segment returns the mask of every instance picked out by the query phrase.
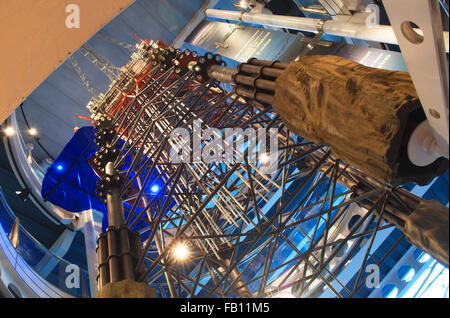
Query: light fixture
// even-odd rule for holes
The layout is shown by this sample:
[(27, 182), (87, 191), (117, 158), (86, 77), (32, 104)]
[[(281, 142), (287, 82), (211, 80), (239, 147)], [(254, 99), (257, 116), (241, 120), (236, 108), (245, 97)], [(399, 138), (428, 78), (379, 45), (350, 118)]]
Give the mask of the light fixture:
[(11, 136), (15, 134), (15, 129), (11, 126), (7, 126), (9, 127), (6, 127), (3, 131), (6, 136)]
[(31, 194), (31, 190), (27, 188), (24, 189), (19, 191), (16, 191), (16, 195), (23, 201), (25, 202), (30, 194)]
[(173, 249), (173, 254), (174, 258), (178, 261), (183, 261), (187, 259), (189, 255), (189, 250), (187, 246), (182, 242), (178, 242)]
[(247, 1), (243, 0), (240, 1), (238, 6), (241, 8), (246, 9), (248, 8), (248, 4)]
[(28, 131), (28, 136), (33, 137), (37, 136), (38, 132), (35, 128), (30, 128)]
[(154, 184), (150, 189), (151, 192), (155, 194), (158, 193), (159, 189), (160, 191), (160, 186), (156, 184)]
[(57, 170), (59, 171), (63, 171), (64, 170), (64, 166), (62, 164), (58, 164), (56, 167)]
[(269, 162), (270, 157), (268, 157), (270, 156), (266, 154), (268, 153), (265, 153), (261, 155), (260, 154), (259, 159), (262, 164), (267, 164), (265, 163)]
[(244, 9), (244, 10), (248, 9), (249, 5), (248, 6), (248, 1), (246, 0), (240, 0), (238, 4), (234, 3), (234, 6), (238, 8)]

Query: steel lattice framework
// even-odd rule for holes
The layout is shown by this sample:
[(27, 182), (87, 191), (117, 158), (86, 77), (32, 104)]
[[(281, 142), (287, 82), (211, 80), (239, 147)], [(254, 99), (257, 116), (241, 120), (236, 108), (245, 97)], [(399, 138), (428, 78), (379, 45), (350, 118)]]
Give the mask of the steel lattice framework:
[[(129, 71), (113, 84), (100, 103), (90, 107), (95, 119), (101, 121), (110, 116), (113, 132), (109, 146), (103, 149), (103, 155), (117, 146), (113, 162), (121, 177), (120, 195), (124, 203), (124, 220), (130, 230), (139, 232), (144, 239), (143, 248), (135, 269), (140, 275), (135, 280), (146, 281), (163, 296), (182, 297), (269, 297), (278, 295), (286, 290), (298, 297), (312, 297), (327, 288), (338, 297), (354, 296), (364, 283), (365, 270), (377, 232), (393, 227), (403, 228), (405, 218), (414, 210), (420, 199), (401, 188), (383, 184), (335, 157), (326, 145), (317, 145), (290, 132), (269, 104), (238, 95), (222, 83), (213, 79), (199, 80), (198, 72), (167, 63), (153, 54), (152, 59), (138, 72)], [(170, 162), (170, 135), (176, 128), (188, 128), (193, 134), (192, 125), (195, 120), (200, 120), (204, 128), (255, 128), (276, 128), (278, 132), (278, 155), (276, 171), (269, 175), (260, 172), (264, 162), (252, 162), (246, 159), (242, 162), (230, 161), (176, 163)], [(366, 250), (356, 281), (351, 287), (337, 280), (338, 273), (361, 247)], [(190, 256), (182, 262), (174, 257), (174, 248), (182, 242), (189, 248)], [(194, 52), (183, 51), (177, 55), (196, 57)], [(156, 194), (149, 190), (156, 183), (161, 188)], [(358, 220), (349, 226), (350, 219), (356, 215)], [(379, 263), (396, 247), (395, 243)]]

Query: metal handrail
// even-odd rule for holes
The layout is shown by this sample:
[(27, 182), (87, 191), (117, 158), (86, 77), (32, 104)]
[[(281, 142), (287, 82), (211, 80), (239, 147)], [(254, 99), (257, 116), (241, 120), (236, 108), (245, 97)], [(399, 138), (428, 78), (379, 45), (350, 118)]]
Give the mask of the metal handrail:
[(16, 134), (8, 137), (4, 139), (6, 152), (13, 171), (19, 183), (25, 188), (27, 188), (31, 191), (30, 198), (41, 211), (52, 221), (57, 224), (59, 224), (70, 230), (73, 230), (72, 221), (76, 219), (77, 215), (63, 209), (43, 200), (41, 196), (41, 188), (42, 180), (37, 175), (35, 170), (30, 165), (27, 159), (26, 152), (24, 148), (24, 142), (19, 129), (15, 112), (7, 120), (7, 122), (16, 129)]
[[(19, 229), (20, 236), (17, 247), (13, 247), (18, 255), (22, 256), (23, 261), (27, 264), (30, 269), (31, 269), (45, 281), (60, 290), (56, 293), (64, 297), (75, 296), (75, 297), (80, 296), (80, 294), (68, 291), (66, 287), (65, 291), (61, 289), (61, 286), (56, 285), (45, 277), (40, 274), (38, 269), (35, 269), (33, 264), (28, 263), (27, 259), (23, 257), (21, 252), (20, 252), (23, 242), (27, 242), (27, 249), (24, 255), (33, 255), (32, 250), (30, 253), (29, 247), (32, 246), (32, 248), (36, 253), (45, 257), (50, 257), (50, 260), (54, 260), (59, 264), (71, 265), (71, 263), (64, 259), (56, 255), (44, 246), (20, 224)], [(0, 226), (4, 231), (6, 235), (8, 231), (8, 224), (4, 224), (6, 219), (10, 219), (5, 223), (13, 223), (16, 217), (14, 212), (9, 205), (1, 186), (0, 189), (0, 207), (2, 215), (3, 222), (0, 222)], [(83, 277), (87, 278), (88, 276), (86, 270), (80, 268)], [(81, 296), (88, 296), (88, 288), (83, 291), (82, 289)], [(38, 259), (37, 263), (42, 259)], [(14, 267), (17, 266), (17, 261)], [(20, 277), (19, 271), (17, 272)]]

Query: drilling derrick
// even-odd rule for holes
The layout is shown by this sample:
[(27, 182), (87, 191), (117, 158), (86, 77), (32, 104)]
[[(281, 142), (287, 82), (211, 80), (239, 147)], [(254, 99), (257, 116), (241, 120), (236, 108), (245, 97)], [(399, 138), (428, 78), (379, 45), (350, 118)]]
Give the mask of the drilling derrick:
[[(108, 230), (100, 236), (98, 250), (100, 291), (110, 284), (127, 280), (152, 286), (158, 296), (185, 297), (264, 297), (280, 295), (287, 290), (298, 297), (310, 297), (327, 288), (341, 298), (336, 284), (341, 284), (336, 275), (362, 245), (367, 250), (356, 281), (351, 288), (343, 286), (347, 296), (354, 295), (364, 283), (363, 277), (375, 236), (384, 229), (397, 226), (411, 241), (412, 217), (431, 204), (410, 193), (398, 185), (409, 181), (408, 176), (395, 174), (385, 178), (367, 173), (361, 163), (336, 156), (333, 145), (317, 140), (308, 140), (300, 136), (280, 103), (279, 80), (292, 66), (282, 63), (252, 59), (235, 69), (227, 67), (221, 56), (208, 53), (202, 57), (188, 50), (181, 51), (155, 42), (144, 42), (105, 94), (91, 102), (88, 106), (94, 120), (96, 153), (90, 163), (100, 179), (96, 194), (106, 202), (108, 210)], [(436, 241), (424, 247), (435, 257), (448, 265), (448, 254), (436, 235)], [(231, 130), (244, 133), (242, 139), (226, 134)], [(431, 176), (442, 170), (437, 163)], [(357, 221), (350, 226), (345, 225), (356, 216)], [(399, 139), (404, 138), (403, 130), (399, 129)]]

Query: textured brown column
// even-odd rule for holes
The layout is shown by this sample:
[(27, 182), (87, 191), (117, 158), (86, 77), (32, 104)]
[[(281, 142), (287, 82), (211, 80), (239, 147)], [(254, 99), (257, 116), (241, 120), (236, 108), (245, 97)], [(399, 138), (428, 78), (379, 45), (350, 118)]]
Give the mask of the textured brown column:
[(414, 211), (407, 219), (405, 223), (405, 234), (408, 240), (413, 244), (431, 255), (440, 262), (446, 266), (449, 266), (449, 209), (438, 202), (433, 200), (423, 200)]
[(156, 294), (155, 290), (148, 286), (148, 284), (144, 282), (137, 282), (130, 280), (123, 280), (119, 282), (111, 283), (106, 285), (101, 289), (99, 291), (96, 297), (99, 298), (155, 298)]
[(317, 143), (329, 145), (333, 153), (337, 157), (386, 183), (395, 185), (413, 181), (423, 185), (429, 183), (434, 177), (448, 170), (448, 160), (441, 158), (431, 165), (423, 168), (414, 166), (406, 157), (404, 149), (410, 127), (408, 126), (411, 113), (420, 118), (425, 118), (413, 84), (408, 73), (370, 68), (349, 60), (335, 56), (305, 56), (290, 64), (277, 79), (273, 106), (289, 129), (300, 136)]

